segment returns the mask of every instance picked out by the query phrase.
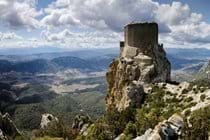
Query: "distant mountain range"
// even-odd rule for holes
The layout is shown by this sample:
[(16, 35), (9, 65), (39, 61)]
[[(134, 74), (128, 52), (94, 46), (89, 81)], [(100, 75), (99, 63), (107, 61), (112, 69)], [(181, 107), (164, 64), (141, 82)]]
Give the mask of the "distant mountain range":
[[(85, 71), (101, 71), (107, 69), (112, 60), (118, 55), (118, 48), (100, 49), (92, 49), (73, 51), (69, 51), (63, 52), (63, 49), (54, 48), (53, 47), (51, 51), (47, 52), (48, 48), (32, 48), (29, 54), (29, 50), (24, 51), (21, 49), (16, 52), (10, 50), (10, 52), (15, 53), (11, 55), (7, 55), (9, 52), (9, 49), (6, 51), (2, 51), (0, 48), (0, 54), (5, 54), (0, 56), (0, 72), (7, 72), (11, 71), (22, 72), (37, 73), (56, 72), (60, 70), (67, 69), (77, 69)], [(182, 70), (180, 69), (197, 70), (193, 65), (198, 64), (201, 66), (210, 58), (210, 50), (206, 49), (188, 49), (170, 48), (166, 48), (167, 56), (170, 61), (172, 66), (172, 70)], [(23, 53), (17, 53), (22, 50)]]
[(55, 72), (66, 69), (77, 69), (83, 71), (102, 71), (106, 69), (112, 60), (114, 56), (115, 55), (108, 55), (110, 56), (96, 57), (98, 58), (83, 59), (76, 57), (70, 56), (66, 56), (55, 58), (51, 60), (43, 59), (39, 59), (31, 60), (27, 61), (13, 62), (6, 60), (0, 60), (0, 72), (8, 72), (12, 71), (19, 72), (38, 73)]

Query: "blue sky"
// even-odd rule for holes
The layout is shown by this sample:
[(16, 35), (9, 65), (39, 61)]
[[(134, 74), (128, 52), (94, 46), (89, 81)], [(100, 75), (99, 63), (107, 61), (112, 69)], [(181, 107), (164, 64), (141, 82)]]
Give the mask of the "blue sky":
[(166, 0), (90, 0), (0, 0), (0, 48), (13, 48), (36, 47), (56, 47), (72, 49), (99, 48), (118, 47), (119, 43), (118, 42), (123, 39), (123, 26), (131, 21), (142, 22), (151, 22), (156, 21), (159, 25), (159, 42), (164, 44), (165, 47), (198, 48), (198, 47), (210, 49), (210, 13), (209, 15), (210, 4), (210, 0), (180, 0), (178, 1)]

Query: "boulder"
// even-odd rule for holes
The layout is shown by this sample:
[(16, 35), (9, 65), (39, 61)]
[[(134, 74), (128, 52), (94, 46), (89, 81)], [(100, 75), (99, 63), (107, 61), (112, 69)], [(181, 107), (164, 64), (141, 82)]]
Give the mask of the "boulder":
[(72, 128), (80, 131), (80, 134), (83, 134), (88, 128), (91, 124), (91, 121), (89, 116), (85, 115), (77, 115), (74, 119), (73, 121)]
[(58, 118), (52, 115), (52, 114), (44, 113), (46, 114), (42, 114), (41, 124), (40, 125), (41, 129), (46, 129), (50, 126), (54, 126), (54, 125), (59, 123), (59, 122)]
[(160, 124), (156, 125), (154, 129), (148, 129), (145, 133), (144, 135), (136, 137), (134, 140), (178, 140), (178, 137), (181, 133), (181, 129), (183, 128), (184, 124), (182, 117), (177, 114), (172, 115), (169, 119), (159, 123)]

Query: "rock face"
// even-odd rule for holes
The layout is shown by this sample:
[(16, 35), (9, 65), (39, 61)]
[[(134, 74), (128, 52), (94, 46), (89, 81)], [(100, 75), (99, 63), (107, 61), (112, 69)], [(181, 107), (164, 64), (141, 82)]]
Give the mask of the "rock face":
[(81, 115), (77, 115), (74, 119), (72, 126), (72, 128), (80, 131), (80, 134), (84, 134), (85, 132), (91, 124), (91, 120), (90, 120), (89, 116)]
[(51, 114), (45, 113), (47, 114), (43, 114), (42, 116), (41, 123), (40, 125), (41, 129), (47, 129), (48, 127), (49, 126), (53, 126), (59, 123), (59, 122), (58, 118), (54, 116)]
[(3, 115), (0, 113), (0, 140), (7, 140), (9, 136), (9, 138), (14, 138), (15, 138), (15, 137), (20, 135), (20, 132), (19, 131), (11, 119), (10, 115), (7, 113)]
[(134, 139), (135, 140), (177, 140), (179, 135), (181, 134), (181, 129), (184, 125), (183, 119), (179, 115), (175, 114), (167, 120), (164, 121), (160, 123), (152, 130), (153, 129), (148, 129), (145, 133), (145, 134)]
[(135, 23), (133, 24), (128, 24), (125, 28), (125, 42), (120, 42), (120, 57), (116, 59), (111, 63), (108, 71), (106, 75), (107, 82), (109, 87), (108, 94), (106, 100), (107, 109), (111, 109), (114, 108), (120, 111), (125, 109), (128, 107), (138, 107), (142, 104), (144, 97), (144, 90), (143, 85), (148, 84), (154, 82), (163, 82), (170, 81), (170, 63), (166, 57), (166, 54), (163, 48), (163, 45), (158, 45), (158, 25), (155, 23)]

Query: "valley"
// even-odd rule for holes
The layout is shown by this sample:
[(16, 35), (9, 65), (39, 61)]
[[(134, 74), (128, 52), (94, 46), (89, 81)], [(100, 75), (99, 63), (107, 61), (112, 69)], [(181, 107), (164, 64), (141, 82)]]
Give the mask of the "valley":
[[(46, 59), (46, 54), (42, 54), (43, 58), (27, 60), (24, 55), (18, 56), (14, 55), (12, 58), (20, 57), (21, 61), (10, 61), (11, 56), (1, 56), (0, 65), (1, 69), (0, 80), (1, 93), (0, 91), (0, 109), (3, 114), (7, 112), (11, 115), (14, 122), (20, 130), (29, 131), (39, 128), (42, 113), (50, 113), (57, 117), (68, 125), (71, 125), (74, 117), (79, 114), (89, 115), (93, 121), (104, 114), (105, 106), (105, 101), (104, 101), (107, 91), (107, 83), (105, 78), (105, 74), (110, 63), (118, 54), (117, 53), (111, 54), (102, 52), (99, 57), (89, 55), (87, 59), (80, 58), (73, 56), (65, 56), (65, 54), (59, 54), (63, 57), (54, 57), (53, 54), (48, 54)], [(203, 66), (207, 67), (207, 61), (210, 56), (200, 59), (191, 59), (187, 57), (183, 58), (179, 58), (180, 54), (173, 55), (169, 53), (169, 58), (172, 63), (172, 79), (179, 81), (193, 81), (194, 77), (193, 75), (198, 72), (204, 70)], [(205, 76), (202, 73), (202, 78)], [(81, 52), (83, 55), (84, 51)]]

